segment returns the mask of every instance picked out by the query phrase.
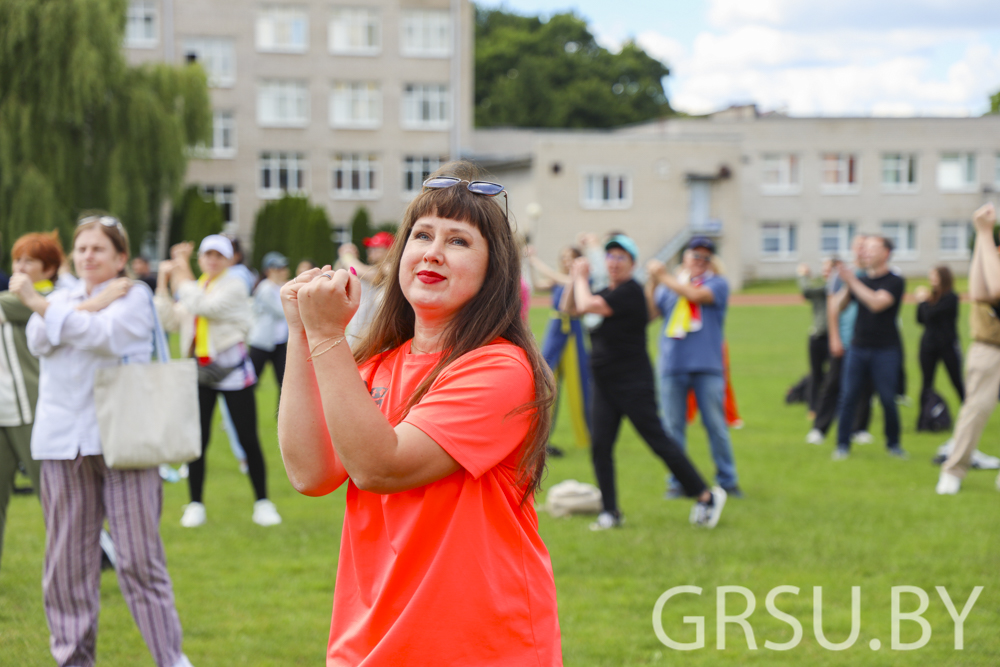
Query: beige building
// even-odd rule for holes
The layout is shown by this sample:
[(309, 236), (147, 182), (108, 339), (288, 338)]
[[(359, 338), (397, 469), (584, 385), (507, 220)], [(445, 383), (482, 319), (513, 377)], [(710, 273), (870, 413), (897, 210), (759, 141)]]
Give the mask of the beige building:
[(425, 176), (450, 156), (460, 154), (471, 135), (473, 6), (466, 0), (130, 0), (127, 17), (125, 48), (129, 62), (199, 62), (208, 74), (214, 119), (212, 144), (197, 151), (189, 166), (187, 182), (201, 184), (223, 207), (231, 231), (249, 241), (258, 207), (286, 192), (301, 193), (328, 210), (335, 227), (346, 227), (360, 205), (368, 208), (373, 223), (398, 219)]
[(989, 200), (1000, 203), (1000, 115), (977, 118), (790, 118), (775, 114), (759, 115), (753, 107), (740, 107), (697, 119), (669, 119), (606, 132), (560, 132), (478, 129), (473, 136), (476, 154), (511, 188), (511, 205), (522, 228), (532, 231), (541, 259), (553, 262), (559, 248), (572, 242), (580, 231), (622, 230), (635, 237), (645, 256), (672, 256), (694, 232), (716, 236), (728, 274), (737, 285), (746, 279), (792, 277), (800, 261), (817, 269), (824, 256), (847, 256), (852, 237), (860, 232), (887, 235), (897, 247), (892, 262), (904, 275), (925, 275), (933, 265), (944, 262), (963, 275), (968, 266), (971, 212)]

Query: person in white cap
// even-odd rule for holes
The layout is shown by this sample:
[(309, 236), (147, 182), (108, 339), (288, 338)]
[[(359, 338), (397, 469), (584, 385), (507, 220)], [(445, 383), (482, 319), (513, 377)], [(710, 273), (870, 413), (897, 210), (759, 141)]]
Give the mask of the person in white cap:
[(172, 259), (161, 263), (156, 298), (157, 309), (166, 328), (180, 331), (182, 354), (197, 358), (199, 370), (199, 399), (201, 410), (202, 456), (190, 464), (188, 479), (191, 501), (186, 507), (180, 523), (186, 527), (200, 526), (206, 522), (206, 510), (202, 500), (205, 472), (205, 456), (210, 438), (213, 413), (218, 393), (224, 396), (246, 457), (249, 475), (256, 498), (252, 518), (258, 525), (269, 526), (282, 522), (274, 505), (267, 497), (265, 461), (259, 444), (254, 386), (257, 378), (245, 341), (252, 322), (251, 303), (246, 285), (241, 279), (228, 271), (233, 255), (233, 244), (223, 235), (209, 235), (201, 242), (197, 261), (203, 275), (196, 280), (190, 268), (190, 257), (194, 246), (189, 243), (178, 244), (171, 249)]

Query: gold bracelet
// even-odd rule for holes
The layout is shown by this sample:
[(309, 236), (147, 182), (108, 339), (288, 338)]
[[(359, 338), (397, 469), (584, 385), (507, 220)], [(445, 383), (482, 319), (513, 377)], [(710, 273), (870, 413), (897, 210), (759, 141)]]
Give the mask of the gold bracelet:
[(312, 361), (315, 358), (323, 354), (336, 347), (346, 339), (346, 337), (339, 339), (328, 347), (317, 353), (311, 355), (305, 360), (308, 362)]
[(312, 355), (315, 351), (317, 349), (324, 344), (336, 338), (336, 336), (332, 336), (328, 338), (320, 341), (316, 344), (311, 347), (310, 354)]

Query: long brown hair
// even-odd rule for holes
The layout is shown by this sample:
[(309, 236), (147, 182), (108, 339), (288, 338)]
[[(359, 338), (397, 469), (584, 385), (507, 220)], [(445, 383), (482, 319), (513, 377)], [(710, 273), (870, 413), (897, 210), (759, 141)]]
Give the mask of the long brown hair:
[[(468, 223), (477, 228), (487, 242), (489, 260), (483, 287), (454, 317), (444, 339), (443, 353), (439, 361), (395, 417), (401, 419), (420, 401), (443, 370), (462, 356), (501, 337), (524, 350), (533, 372), (534, 400), (516, 409), (514, 413), (530, 413), (530, 423), (518, 466), (518, 484), (525, 486), (522, 504), (539, 488), (545, 464), (546, 446), (551, 426), (551, 406), (554, 399), (554, 384), (551, 373), (527, 325), (521, 318), (521, 281), (520, 254), (515, 236), (497, 199), (472, 193), (462, 183), (445, 189), (426, 189), (413, 200), (407, 209), (385, 262), (389, 268), (379, 280), (385, 289), (382, 302), (354, 353), (356, 361), (360, 364), (401, 345), (414, 336), (415, 314), (400, 288), (399, 273), (402, 254), (415, 222), (424, 216), (435, 216)], [(449, 175), (470, 181), (483, 179), (479, 169), (469, 162), (460, 161), (443, 165), (433, 176)]]
[(929, 299), (932, 304), (937, 303), (941, 297), (953, 291), (954, 279), (950, 268), (944, 265), (939, 265), (931, 269), (937, 273), (939, 285), (933, 288)]

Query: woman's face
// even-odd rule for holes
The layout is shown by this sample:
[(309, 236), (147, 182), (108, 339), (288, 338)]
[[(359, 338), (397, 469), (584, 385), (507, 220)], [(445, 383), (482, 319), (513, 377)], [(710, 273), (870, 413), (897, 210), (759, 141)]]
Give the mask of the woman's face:
[(198, 254), (198, 262), (201, 272), (208, 275), (209, 279), (215, 278), (227, 269), (230, 265), (231, 261), (216, 250), (208, 250)]
[(314, 264), (307, 260), (302, 260), (297, 266), (295, 271), (295, 275), (297, 276), (311, 269), (316, 268)]
[(45, 270), (44, 263), (40, 260), (26, 255), (22, 255), (13, 261), (12, 268), (13, 272), (26, 274), (33, 283), (49, 279), (54, 275), (56, 269)]
[(932, 269), (929, 273), (929, 281), (931, 288), (935, 289), (939, 288), (941, 284), (939, 273), (936, 269)]
[(85, 282), (86, 286), (90, 288), (117, 277), (124, 268), (128, 257), (123, 253), (118, 253), (109, 237), (102, 230), (95, 228), (83, 230), (76, 238), (73, 250), (73, 261), (78, 276)]
[(559, 257), (560, 261), (560, 268), (563, 273), (568, 274), (570, 273), (571, 266), (576, 257), (570, 249), (567, 248), (562, 250)]
[(402, 253), (399, 272), (400, 287), (405, 297), (413, 308), (418, 319), (449, 320), (479, 292), (485, 279), (489, 260), (488, 243), (477, 228), (470, 223), (432, 216), (423, 216), (415, 222)]
[(631, 277), (634, 267), (634, 262), (631, 255), (626, 251), (620, 248), (613, 248), (607, 251), (605, 260), (609, 279), (613, 285), (618, 285), (626, 281)]
[(277, 284), (285, 284), (289, 279), (289, 269), (286, 267), (268, 269), (266, 273), (267, 279)]

